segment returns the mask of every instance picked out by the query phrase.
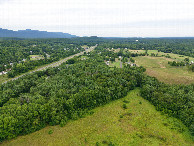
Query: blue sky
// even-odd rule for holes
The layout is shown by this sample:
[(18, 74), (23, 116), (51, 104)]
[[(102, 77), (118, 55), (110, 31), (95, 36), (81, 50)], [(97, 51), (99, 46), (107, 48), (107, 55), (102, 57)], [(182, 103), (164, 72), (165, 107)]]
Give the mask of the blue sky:
[(194, 0), (0, 0), (0, 27), (15, 30), (27, 29), (28, 28), (38, 30), (56, 31), (65, 32), (82, 36), (89, 36), (93, 35), (115, 37), (153, 37), (194, 36)]

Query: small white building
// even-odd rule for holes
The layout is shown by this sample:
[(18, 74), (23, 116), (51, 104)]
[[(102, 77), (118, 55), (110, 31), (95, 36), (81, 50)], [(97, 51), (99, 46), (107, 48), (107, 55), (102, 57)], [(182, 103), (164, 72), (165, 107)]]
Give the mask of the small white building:
[(132, 63), (131, 66), (136, 66), (136, 64)]
[(108, 61), (105, 62), (107, 63), (105, 64), (110, 65), (110, 62)]
[(8, 73), (6, 71), (2, 71), (1, 73), (0, 71), (0, 75), (3, 75)]

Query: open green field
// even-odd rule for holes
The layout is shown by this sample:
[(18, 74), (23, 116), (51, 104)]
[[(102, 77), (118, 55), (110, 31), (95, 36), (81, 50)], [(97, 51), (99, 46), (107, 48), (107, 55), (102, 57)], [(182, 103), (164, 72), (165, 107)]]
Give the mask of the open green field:
[[(188, 133), (187, 129), (177, 120), (173, 118), (167, 118), (166, 116), (155, 110), (154, 106), (144, 99), (139, 96), (139, 88), (129, 92), (127, 96), (122, 99), (117, 100), (103, 106), (97, 108), (93, 110), (94, 114), (86, 116), (85, 118), (79, 119), (75, 121), (69, 121), (64, 127), (56, 126), (49, 126), (41, 130), (25, 136), (21, 136), (15, 139), (9, 141), (5, 141), (2, 145), (12, 146), (35, 145), (66, 145), (70, 146), (85, 145), (106, 145), (110, 144), (117, 145), (149, 145), (147, 146), (154, 145), (152, 146), (161, 145), (181, 145), (188, 146), (194, 144), (191, 138)], [(127, 108), (122, 108), (125, 103)], [(49, 134), (52, 129), (53, 133)], [(178, 131), (184, 131), (181, 133)]]
[(30, 60), (39, 60), (44, 59), (44, 56), (42, 55), (30, 55)]
[[(174, 59), (163, 57), (157, 57), (143, 56), (139, 56), (134, 58), (138, 66), (144, 66), (146, 69), (146, 73), (151, 76), (153, 76), (160, 80), (160, 81), (165, 82), (171, 84), (187, 84), (194, 83), (194, 73), (190, 71), (188, 71), (188, 69), (186, 66), (182, 67), (174, 67), (169, 65), (168, 62), (169, 61), (173, 61)], [(174, 55), (176, 55), (175, 53)]]

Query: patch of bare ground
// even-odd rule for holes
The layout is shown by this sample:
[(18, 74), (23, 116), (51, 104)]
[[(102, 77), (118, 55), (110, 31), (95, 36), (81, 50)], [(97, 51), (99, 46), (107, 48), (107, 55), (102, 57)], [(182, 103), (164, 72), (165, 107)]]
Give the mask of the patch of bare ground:
[(160, 68), (167, 68), (161, 63), (163, 62), (159, 62)]

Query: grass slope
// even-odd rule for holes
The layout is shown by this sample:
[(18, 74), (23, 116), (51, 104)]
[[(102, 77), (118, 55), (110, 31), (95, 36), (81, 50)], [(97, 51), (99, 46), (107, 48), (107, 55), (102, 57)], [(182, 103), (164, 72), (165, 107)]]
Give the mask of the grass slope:
[[(153, 105), (139, 96), (139, 88), (132, 91), (125, 97), (116, 101), (111, 102), (108, 104), (97, 108), (93, 110), (95, 113), (84, 118), (74, 121), (68, 122), (66, 126), (62, 127), (58, 126), (49, 126), (41, 130), (31, 134), (25, 136), (21, 136), (15, 139), (9, 141), (5, 141), (2, 145), (14, 146), (31, 145), (70, 145), (74, 146), (79, 145), (106, 145), (110, 144), (117, 145), (169, 145), (183, 145), (185, 146), (194, 144), (188, 134), (187, 130), (180, 122), (175, 119), (171, 118), (167, 118), (166, 116), (160, 114), (160, 112), (156, 111)], [(126, 104), (127, 108), (125, 109), (123, 108), (123, 104)], [(177, 131), (185, 131), (182, 133)]]

